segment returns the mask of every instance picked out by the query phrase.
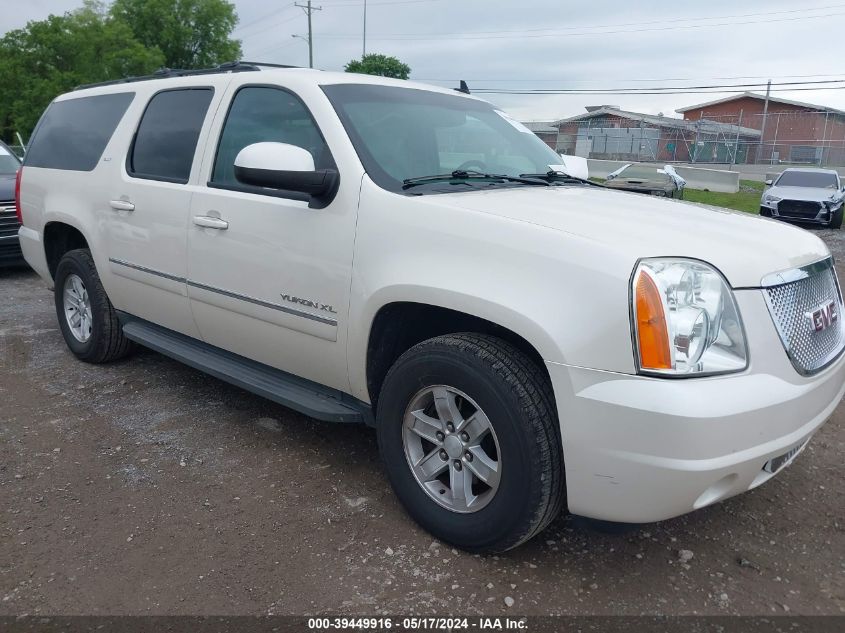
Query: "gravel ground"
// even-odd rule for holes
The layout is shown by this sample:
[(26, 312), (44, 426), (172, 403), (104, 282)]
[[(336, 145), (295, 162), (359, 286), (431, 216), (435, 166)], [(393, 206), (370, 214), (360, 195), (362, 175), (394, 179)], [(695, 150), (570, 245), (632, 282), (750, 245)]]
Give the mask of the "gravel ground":
[[(0, 271), (0, 509), (0, 615), (37, 614), (529, 614), (845, 614), (845, 409), (841, 405), (796, 462), (770, 482), (749, 493), (683, 517), (616, 536), (590, 531), (563, 515), (544, 534), (505, 556), (471, 556), (434, 541), (405, 515), (382, 475), (373, 430), (315, 422), (146, 350), (116, 365), (92, 366), (75, 361), (58, 332), (51, 294), (34, 274), (23, 269)], [(840, 232), (820, 232), (840, 262), (845, 262), (845, 240)]]

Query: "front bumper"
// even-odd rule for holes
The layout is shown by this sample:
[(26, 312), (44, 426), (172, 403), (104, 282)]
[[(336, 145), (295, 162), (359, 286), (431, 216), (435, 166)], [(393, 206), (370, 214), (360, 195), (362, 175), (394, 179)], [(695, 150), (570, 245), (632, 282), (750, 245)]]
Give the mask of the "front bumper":
[(805, 379), (794, 370), (777, 335), (760, 290), (736, 291), (747, 332), (750, 356), (750, 368), (739, 374), (692, 379), (661, 379), (547, 363), (557, 399), (563, 443), (569, 510), (575, 514), (608, 521), (644, 523), (678, 516), (754, 488), (775, 475), (765, 469), (767, 462), (794, 449), (800, 450), (836, 407), (845, 392), (845, 353), (821, 372)]
[[(826, 225), (830, 224), (836, 212), (842, 207), (842, 203), (830, 204), (819, 202), (796, 201), (786, 199), (775, 202), (769, 202), (761, 200), (760, 210), (762, 215), (791, 222), (796, 222), (809, 224)], [(795, 203), (807, 206), (805, 211), (794, 211), (790, 205)], [(817, 209), (810, 207), (818, 205)]]

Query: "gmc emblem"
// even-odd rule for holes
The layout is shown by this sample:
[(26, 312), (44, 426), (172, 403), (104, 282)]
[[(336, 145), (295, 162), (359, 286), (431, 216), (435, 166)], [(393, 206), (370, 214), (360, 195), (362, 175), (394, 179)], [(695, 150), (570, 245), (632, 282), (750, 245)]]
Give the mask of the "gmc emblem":
[(804, 313), (810, 322), (810, 327), (812, 331), (817, 332), (823, 331), (838, 321), (838, 312), (836, 303), (831, 301), (810, 312)]

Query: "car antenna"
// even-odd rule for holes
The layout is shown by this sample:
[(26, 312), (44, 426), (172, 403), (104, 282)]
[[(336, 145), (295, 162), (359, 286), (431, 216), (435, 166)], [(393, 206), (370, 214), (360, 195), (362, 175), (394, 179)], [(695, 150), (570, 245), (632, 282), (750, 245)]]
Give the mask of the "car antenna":
[(460, 82), (459, 87), (454, 89), (455, 90), (459, 92), (461, 92), (465, 94), (471, 94), (471, 93), (465, 80), (460, 80)]

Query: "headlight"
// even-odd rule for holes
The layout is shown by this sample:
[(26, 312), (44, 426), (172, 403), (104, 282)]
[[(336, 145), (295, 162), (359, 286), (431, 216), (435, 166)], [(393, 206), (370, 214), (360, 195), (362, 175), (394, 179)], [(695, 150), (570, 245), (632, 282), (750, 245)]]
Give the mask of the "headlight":
[(747, 354), (741, 319), (731, 290), (719, 272), (703, 262), (677, 258), (654, 258), (640, 260), (632, 279), (632, 309), (638, 366), (642, 373), (670, 376), (704, 375), (740, 371), (747, 367)]
[(764, 201), (770, 203), (780, 202), (783, 199), (777, 196), (766, 194), (764, 197)]

